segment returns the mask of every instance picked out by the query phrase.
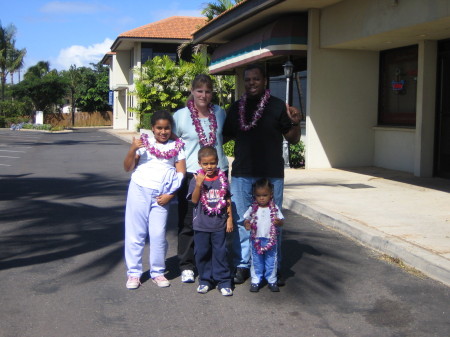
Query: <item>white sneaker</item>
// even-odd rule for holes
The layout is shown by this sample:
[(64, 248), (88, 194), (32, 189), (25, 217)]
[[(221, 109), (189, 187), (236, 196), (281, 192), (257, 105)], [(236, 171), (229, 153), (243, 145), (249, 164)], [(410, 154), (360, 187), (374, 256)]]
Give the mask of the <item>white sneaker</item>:
[(126, 288), (129, 289), (136, 289), (141, 285), (139, 277), (129, 276), (126, 284)]
[(194, 272), (191, 270), (183, 270), (181, 274), (181, 281), (184, 283), (193, 283), (195, 280), (194, 276)]
[(197, 289), (197, 292), (202, 294), (206, 294), (209, 290), (209, 286), (207, 285), (199, 285)]
[(221, 288), (220, 290), (222, 295), (225, 296), (232, 296), (233, 294), (233, 292), (231, 288)]
[(152, 279), (153, 282), (159, 287), (168, 287), (170, 286), (170, 282), (162, 275), (160, 275), (153, 278)]

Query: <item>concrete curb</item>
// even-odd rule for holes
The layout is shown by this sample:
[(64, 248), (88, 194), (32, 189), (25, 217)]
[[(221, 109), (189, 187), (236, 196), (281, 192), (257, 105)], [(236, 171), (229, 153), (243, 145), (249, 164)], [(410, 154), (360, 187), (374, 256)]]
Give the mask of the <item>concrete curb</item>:
[(360, 242), (369, 247), (378, 251), (400, 259), (409, 265), (417, 269), (432, 278), (450, 287), (450, 262), (446, 259), (440, 256), (420, 247), (409, 243), (398, 238), (384, 233), (347, 217), (328, 211), (322, 209), (318, 209), (294, 199), (285, 194), (284, 196), (283, 207), (293, 212), (306, 217), (325, 226), (332, 228), (353, 239)]

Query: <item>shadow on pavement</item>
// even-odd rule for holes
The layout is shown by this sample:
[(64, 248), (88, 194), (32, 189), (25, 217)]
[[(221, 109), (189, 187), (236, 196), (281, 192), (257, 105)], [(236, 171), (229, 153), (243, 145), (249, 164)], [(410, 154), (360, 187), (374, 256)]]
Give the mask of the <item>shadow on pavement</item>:
[[(0, 270), (15, 268), (68, 259), (85, 253), (111, 247), (123, 240), (124, 203), (127, 185), (121, 180), (106, 179), (98, 175), (86, 174), (79, 178), (29, 178), (25, 176), (0, 176), (3, 191), (0, 196), (2, 202), (0, 226)], [(99, 256), (87, 266), (80, 267), (84, 273), (91, 271), (90, 276), (96, 278), (103, 275), (122, 259), (123, 248), (119, 245), (103, 255)], [(109, 200), (109, 205), (105, 197)]]

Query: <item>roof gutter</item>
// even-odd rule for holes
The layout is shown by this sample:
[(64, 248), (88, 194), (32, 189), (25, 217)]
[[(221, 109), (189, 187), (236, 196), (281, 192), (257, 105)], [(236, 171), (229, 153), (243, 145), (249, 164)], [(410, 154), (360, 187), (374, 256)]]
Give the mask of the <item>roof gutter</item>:
[(244, 20), (266, 9), (286, 0), (255, 0), (253, 1), (247, 1), (214, 19), (198, 30), (193, 33), (193, 44), (197, 44), (202, 43), (209, 38), (217, 34), (217, 32), (225, 30), (239, 22)]
[(122, 41), (129, 40), (133, 40), (137, 42), (149, 42), (147, 41), (158, 43), (177, 43), (181, 44), (187, 41), (189, 41), (188, 39), (174, 38), (165, 38), (143, 37), (121, 36), (117, 37), (113, 44), (110, 48), (112, 52), (115, 52), (116, 50), (120, 45)]

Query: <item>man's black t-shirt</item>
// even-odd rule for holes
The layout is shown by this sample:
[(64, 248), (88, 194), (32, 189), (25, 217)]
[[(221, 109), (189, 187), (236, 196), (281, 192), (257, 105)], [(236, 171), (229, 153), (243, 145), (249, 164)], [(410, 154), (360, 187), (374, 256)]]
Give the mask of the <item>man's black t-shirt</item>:
[[(234, 152), (235, 158), (233, 162), (231, 175), (238, 177), (259, 177), (284, 178), (284, 165), (282, 145), (283, 141), (283, 136), (292, 126), (291, 121), (287, 114), (285, 104), (281, 99), (271, 96), (263, 112), (262, 116), (257, 122), (256, 127), (246, 131), (242, 131), (239, 126), (239, 100), (232, 104), (228, 111), (223, 130), (223, 135), (231, 138), (235, 140), (235, 145)], [(246, 105), (246, 125), (250, 121), (256, 109), (260, 99), (253, 99), (248, 98)]]

